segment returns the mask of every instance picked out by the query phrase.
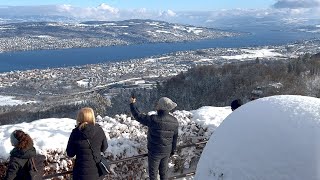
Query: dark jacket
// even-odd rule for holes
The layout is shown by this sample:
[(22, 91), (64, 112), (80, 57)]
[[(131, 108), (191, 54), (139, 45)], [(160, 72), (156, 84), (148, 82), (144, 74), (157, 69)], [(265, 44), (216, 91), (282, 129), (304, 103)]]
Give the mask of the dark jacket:
[(135, 119), (145, 126), (148, 126), (148, 136), (147, 134), (148, 142), (148, 150), (150, 153), (157, 154), (169, 154), (174, 152), (176, 148), (177, 141), (178, 135), (178, 127), (179, 125), (177, 119), (171, 115), (170, 115), (168, 111), (161, 111), (163, 110), (158, 111), (157, 115), (151, 115), (151, 116), (139, 113), (139, 111), (133, 102), (130, 105), (131, 112)]
[(10, 159), (8, 167), (6, 174), (5, 180), (28, 180), (31, 178), (27, 175), (29, 175), (29, 168), (30, 168), (27, 164), (28, 159), (36, 156), (36, 151), (34, 147), (24, 150), (22, 150), (15, 148), (10, 152)]
[(97, 162), (101, 160), (101, 152), (104, 152), (108, 146), (105, 134), (103, 130), (100, 126), (96, 124), (97, 125), (87, 124), (84, 129), (80, 130), (77, 128), (73, 129), (69, 138), (69, 139), (66, 151), (68, 156), (71, 157), (77, 156), (75, 162), (73, 169), (73, 180), (95, 180), (99, 178), (98, 170), (91, 150), (89, 145), (86, 139), (90, 139), (89, 140), (94, 151), (96, 157), (98, 157)]

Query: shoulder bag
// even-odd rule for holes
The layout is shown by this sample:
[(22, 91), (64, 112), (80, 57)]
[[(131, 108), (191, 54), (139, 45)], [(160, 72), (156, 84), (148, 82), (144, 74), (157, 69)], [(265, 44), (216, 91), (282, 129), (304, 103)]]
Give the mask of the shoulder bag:
[(98, 163), (97, 160), (97, 158), (94, 153), (93, 149), (89, 140), (88, 138), (87, 141), (89, 145), (92, 152), (92, 154), (94, 158), (94, 160), (98, 169), (99, 175), (100, 176), (104, 176), (108, 174), (110, 174), (111, 171), (110, 170), (108, 161), (105, 157), (101, 155), (101, 159)]

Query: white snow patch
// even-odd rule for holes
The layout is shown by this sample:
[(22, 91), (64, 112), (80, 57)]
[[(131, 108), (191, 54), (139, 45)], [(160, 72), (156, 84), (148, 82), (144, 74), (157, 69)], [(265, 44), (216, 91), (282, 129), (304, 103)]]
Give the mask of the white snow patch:
[(176, 29), (186, 31), (186, 28), (183, 26), (174, 25), (173, 28), (174, 29)]
[(29, 134), (33, 138), (34, 142), (34, 146), (40, 154), (46, 150), (57, 150), (55, 149), (63, 150), (66, 148), (67, 142), (69, 137), (72, 130), (76, 125), (76, 121), (72, 119), (63, 118), (61, 119), (51, 118), (49, 119), (43, 119), (31, 122), (32, 123), (25, 123), (10, 125), (6, 125), (0, 126), (0, 141), (3, 142), (0, 146), (0, 158), (6, 159), (9, 155), (9, 153), (12, 149), (10, 141), (10, 134), (15, 130), (20, 129)]
[(124, 26), (112, 26), (114, 27), (127, 28), (130, 26), (122, 25)]
[(152, 63), (156, 62), (156, 59), (153, 59), (152, 58), (144, 60), (144, 63)]
[(188, 28), (187, 32), (190, 33), (191, 32), (197, 35), (198, 35), (203, 32), (202, 28), (194, 27), (188, 27)]
[(230, 60), (233, 59), (241, 60), (244, 59), (248, 59), (263, 58), (280, 57), (284, 56), (283, 55), (279, 53), (275, 52), (274, 53), (274, 49), (262, 49), (256, 50), (246, 49), (241, 50), (247, 53), (245, 54), (230, 56), (221, 56), (222, 58)]
[(201, 59), (194, 62), (210, 62), (214, 60), (212, 59), (205, 58)]
[(52, 36), (48, 35), (37, 35), (39, 36), (34, 36), (32, 37), (43, 38), (52, 38)]
[(0, 30), (13, 30), (17, 28), (13, 27), (7, 26), (2, 26), (1, 28), (0, 26)]
[(268, 84), (271, 86), (277, 89), (284, 87), (283, 86), (283, 84), (281, 83), (271, 83), (273, 84)]
[(159, 60), (168, 59), (172, 57), (170, 56), (165, 56), (157, 58)]
[(299, 180), (303, 179), (314, 180), (320, 180), (320, 173), (319, 169), (320, 165), (320, 100), (312, 97), (282, 95), (263, 98), (250, 102), (242, 106), (229, 115), (215, 131), (209, 140), (202, 154), (198, 164), (195, 179), (202, 180), (236, 180), (246, 180), (250, 179), (259, 180)]
[(178, 37), (181, 37), (182, 35), (174, 33), (168, 31), (162, 30), (157, 30), (154, 32), (160, 33), (171, 34)]
[(222, 122), (231, 112), (231, 108), (229, 106), (227, 107), (217, 107), (205, 106), (203, 107), (198, 109), (190, 112), (194, 115), (192, 115), (192, 120), (200, 125), (205, 128), (208, 128), (208, 133), (213, 133), (213, 132)]
[(147, 22), (145, 23), (151, 26), (159, 26), (159, 22)]
[(36, 101), (27, 101), (15, 99), (15, 97), (13, 96), (1, 96), (0, 94), (0, 106), (6, 106), (4, 105), (12, 106), (21, 104), (36, 103)]
[(78, 86), (81, 87), (88, 87), (89, 83), (89, 80), (87, 79), (84, 79), (77, 81)]

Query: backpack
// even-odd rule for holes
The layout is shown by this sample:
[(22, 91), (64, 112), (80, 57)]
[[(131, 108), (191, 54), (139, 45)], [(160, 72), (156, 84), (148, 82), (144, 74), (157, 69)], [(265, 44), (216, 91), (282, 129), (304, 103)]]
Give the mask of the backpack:
[(29, 159), (28, 159), (27, 163), (29, 174), (28, 173), (29, 178), (27, 179), (34, 180), (40, 180), (44, 179), (42, 178), (44, 174), (44, 164), (45, 156), (41, 155), (36, 155), (36, 156)]

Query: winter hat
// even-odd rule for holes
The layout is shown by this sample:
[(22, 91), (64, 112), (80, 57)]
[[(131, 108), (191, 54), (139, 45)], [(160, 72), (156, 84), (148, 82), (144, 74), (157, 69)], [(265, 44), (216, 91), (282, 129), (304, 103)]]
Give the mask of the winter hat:
[(243, 104), (241, 100), (242, 99), (237, 99), (231, 102), (231, 107), (232, 111), (233, 111), (239, 107)]
[(13, 146), (17, 146), (19, 142), (19, 141), (15, 136), (15, 131), (11, 133), (10, 138), (11, 143)]
[(162, 110), (169, 111), (173, 109), (178, 105), (170, 99), (166, 97), (163, 97), (159, 99), (157, 103), (156, 108), (158, 110)]

